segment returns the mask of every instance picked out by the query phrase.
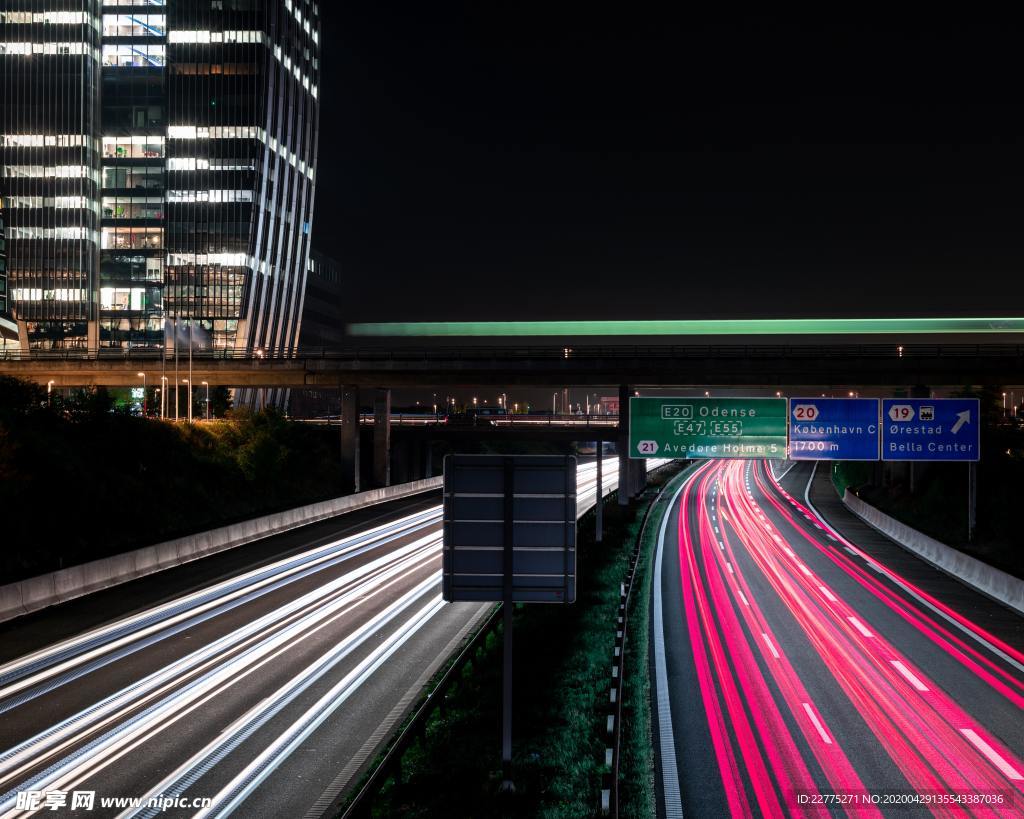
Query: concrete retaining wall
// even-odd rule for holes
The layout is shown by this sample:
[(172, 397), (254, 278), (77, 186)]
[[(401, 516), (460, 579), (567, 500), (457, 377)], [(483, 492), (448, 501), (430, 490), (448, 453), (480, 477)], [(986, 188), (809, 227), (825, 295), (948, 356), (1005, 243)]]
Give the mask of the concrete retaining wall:
[(934, 539), (889, 516), (862, 500), (847, 489), (842, 500), (851, 511), (867, 523), (907, 549), (941, 570), (990, 597), (1019, 612), (1024, 614), (1024, 581), (1007, 574)]
[(0, 622), (40, 609), (247, 543), (368, 506), (441, 488), (443, 479), (439, 476), (324, 501), (194, 534), (9, 584), (0, 587)]

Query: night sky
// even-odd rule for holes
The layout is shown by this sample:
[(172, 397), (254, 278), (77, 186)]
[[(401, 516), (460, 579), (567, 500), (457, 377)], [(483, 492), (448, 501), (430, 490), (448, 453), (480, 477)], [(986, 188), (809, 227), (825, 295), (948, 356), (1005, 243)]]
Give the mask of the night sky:
[(782, 23), (768, 18), (735, 16), (728, 23), (664, 17), (622, 4), (615, 15), (580, 5), (578, 12), (552, 11), (553, 4), (394, 4), (321, 3), (324, 24), (321, 132), (314, 246), (338, 260), (352, 291), (343, 311), (346, 320), (383, 320), (958, 315), (1020, 315), (1024, 310), (1024, 162), (1021, 152), (1020, 28), (929, 16), (911, 20)]

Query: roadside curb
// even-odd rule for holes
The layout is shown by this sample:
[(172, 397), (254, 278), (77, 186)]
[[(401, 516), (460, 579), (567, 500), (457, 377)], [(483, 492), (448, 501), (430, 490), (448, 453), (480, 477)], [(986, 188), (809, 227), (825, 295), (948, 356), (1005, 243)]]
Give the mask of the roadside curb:
[(899, 545), (950, 576), (1019, 613), (1024, 614), (1024, 581), (1010, 575), (939, 541), (899, 521), (867, 503), (846, 489), (842, 497), (842, 502), (850, 511), (867, 524)]
[[(619, 813), (619, 773), (621, 752), (622, 704), (624, 699), (628, 620), (631, 597), (638, 564), (642, 553), (645, 533), (652, 514), (677, 476), (671, 476), (649, 502), (630, 554), (624, 582), (620, 582), (620, 593), (615, 626), (615, 636), (609, 693), (609, 712), (606, 718), (603, 735), (606, 741), (603, 762), (610, 770), (602, 776), (599, 815), (617, 817)], [(692, 469), (692, 464), (682, 469), (678, 475), (684, 475)], [(657, 469), (671, 466), (676, 461), (671, 461)]]
[(248, 543), (369, 506), (442, 488), (443, 477), (436, 477), (372, 490), (315, 503), (182, 537), (0, 586), (0, 622), (117, 585)]

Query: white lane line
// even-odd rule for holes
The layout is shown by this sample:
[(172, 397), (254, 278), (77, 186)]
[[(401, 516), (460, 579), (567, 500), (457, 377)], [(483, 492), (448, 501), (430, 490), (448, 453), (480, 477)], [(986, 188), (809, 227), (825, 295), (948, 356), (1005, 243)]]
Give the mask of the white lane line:
[(775, 659), (779, 659), (780, 655), (772, 643), (769, 637), (766, 633), (762, 633), (762, 637), (767, 645), (770, 652)]
[[(166, 683), (172, 679), (205, 670), (205, 676), (213, 678), (221, 670), (231, 668), (227, 678), (236, 681), (247, 675), (258, 660), (283, 642), (307, 638), (344, 613), (348, 613), (435, 558), (434, 552), (440, 551), (440, 538), (423, 538), (424, 545), (416, 550), (405, 547), (396, 551), (394, 561), (380, 558), (224, 636), (54, 726), (0, 755), (0, 774), (7, 776), (17, 775), (16, 765), (24, 767), (31, 758), (60, 752), (86, 729), (95, 730), (97, 722), (102, 727), (122, 718), (123, 710), (158, 695), (173, 691)], [(216, 658), (248, 642), (249, 647), (226, 663), (221, 663)], [(278, 632), (277, 620), (298, 617)], [(256, 643), (250, 642), (253, 635), (268, 635)], [(184, 690), (200, 685), (202, 680), (198, 679)]]
[(980, 736), (972, 728), (959, 728), (960, 732), (1009, 779), (1021, 781), (1024, 777), (1014, 768), (994, 749)]
[(812, 572), (802, 563), (798, 562), (798, 566), (801, 571), (807, 576), (813, 576)]
[(916, 690), (926, 693), (929, 689), (899, 660), (891, 660), (890, 663)]
[(847, 619), (864, 637), (869, 638), (873, 637), (873, 635), (855, 616), (848, 616)]
[(435, 614), (445, 605), (442, 598), (437, 596), (367, 657), (296, 720), (212, 798), (211, 806), (200, 810), (194, 816), (198, 819), (209, 816), (225, 817), (234, 812), (243, 801), (329, 717), (382, 665), (396, 652)]
[(830, 602), (834, 603), (838, 602), (837, 598), (830, 592), (828, 588), (823, 585), (819, 585), (819, 589), (823, 594)]
[(731, 563), (730, 562), (726, 562), (726, 566), (730, 574), (735, 574), (734, 570)]
[(796, 558), (796, 553), (787, 546), (783, 546), (784, 550), (787, 554), (789, 556), (792, 558)]
[(805, 711), (817, 730), (823, 741), (827, 744), (831, 745), (833, 740), (829, 737), (810, 704), (806, 702), (802, 704)]
[(741, 600), (742, 600), (743, 604), (749, 607), (749, 602), (741, 590), (737, 590), (738, 593)]
[[(899, 578), (886, 569), (880, 572), (908, 595), (959, 630), (970, 637), (1020, 672), (1024, 674), (1024, 665), (976, 632), (937, 607), (908, 586)], [(816, 471), (818, 462), (816, 460), (804, 492), (804, 497), (806, 504), (819, 518), (824, 519), (810, 500), (809, 493)], [(847, 545), (843, 545), (845, 549), (857, 557), (858, 553)], [(837, 529), (831, 528), (832, 532), (841, 536)]]
[(683, 813), (674, 739), (674, 727), (672, 719), (667, 667), (662, 586), (663, 557), (666, 531), (674, 509), (685, 486), (692, 476), (689, 476), (680, 483), (663, 515), (657, 543), (653, 581), (654, 611), (654, 644), (657, 702), (656, 722), (662, 763), (662, 780), (666, 819), (683, 819)]

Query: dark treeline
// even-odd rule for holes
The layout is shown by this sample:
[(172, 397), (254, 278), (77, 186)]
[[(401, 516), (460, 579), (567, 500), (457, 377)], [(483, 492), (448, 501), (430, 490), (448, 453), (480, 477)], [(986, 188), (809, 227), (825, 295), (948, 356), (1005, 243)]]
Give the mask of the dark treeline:
[(48, 399), (45, 389), (16, 379), (0, 379), (0, 584), (147, 545), (177, 536), (342, 494), (336, 430), (291, 423), (273, 409), (254, 413), (236, 409), (223, 420), (193, 425), (142, 419), (117, 408), (108, 392), (101, 388)]

